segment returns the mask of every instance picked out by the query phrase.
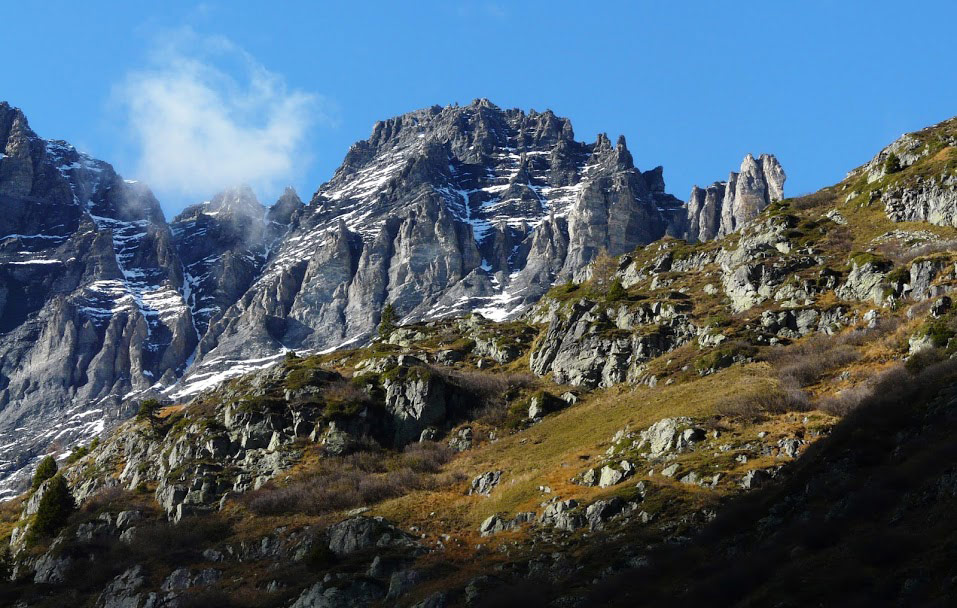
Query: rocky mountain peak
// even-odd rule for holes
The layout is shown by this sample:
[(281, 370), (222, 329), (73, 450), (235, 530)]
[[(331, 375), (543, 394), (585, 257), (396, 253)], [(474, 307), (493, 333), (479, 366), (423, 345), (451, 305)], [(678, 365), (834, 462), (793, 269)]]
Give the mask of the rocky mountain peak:
[(8, 102), (0, 101), (0, 143), (4, 143), (3, 152), (6, 156), (15, 156), (17, 142), (21, 142), (26, 139), (34, 139), (37, 137), (30, 127), (26, 117), (19, 108), (11, 106)]
[(302, 211), (305, 206), (294, 188), (290, 187), (286, 187), (283, 193), (273, 206), (269, 208), (267, 215), (267, 220), (287, 227)]
[(714, 183), (706, 188), (693, 187), (687, 206), (687, 227), (683, 236), (692, 242), (708, 240), (734, 232), (753, 219), (771, 203), (783, 199), (783, 185), (787, 175), (774, 155), (763, 154), (757, 159), (750, 153), (744, 157), (738, 172), (731, 172), (727, 181)]

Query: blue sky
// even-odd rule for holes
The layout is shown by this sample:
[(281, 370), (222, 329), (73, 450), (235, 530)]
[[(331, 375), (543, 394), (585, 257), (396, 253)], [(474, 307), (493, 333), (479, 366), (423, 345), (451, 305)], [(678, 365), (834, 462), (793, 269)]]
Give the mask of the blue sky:
[(422, 107), (487, 97), (502, 107), (549, 109), (572, 120), (578, 139), (593, 141), (599, 131), (625, 135), (640, 168), (664, 165), (668, 190), (684, 200), (692, 186), (726, 178), (747, 152), (777, 154), (789, 176), (785, 193), (795, 196), (835, 182), (895, 137), (957, 114), (957, 54), (952, 31), (957, 19), (957, 2), (949, 1), (653, 2), (342, 2), (201, 3), (5, 2), (0, 97), (24, 109), (36, 131), (45, 137), (67, 139), (85, 151), (112, 162), (125, 177), (146, 179), (170, 215), (189, 202), (208, 198), (225, 181), (249, 181), (268, 204), (286, 183), (296, 186), (305, 201), (332, 174), (352, 142), (368, 137), (374, 121)]

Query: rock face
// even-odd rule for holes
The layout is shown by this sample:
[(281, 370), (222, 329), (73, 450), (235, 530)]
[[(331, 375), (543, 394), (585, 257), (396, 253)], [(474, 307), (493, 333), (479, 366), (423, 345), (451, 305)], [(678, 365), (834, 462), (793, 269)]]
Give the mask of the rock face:
[(304, 205), (293, 190), (289, 189), (270, 211), (262, 206), (248, 187), (229, 189), (218, 194), (210, 200), (187, 208), (170, 223), (175, 247), (180, 257), (184, 271), (184, 298), (191, 309), (197, 336), (205, 334), (211, 321), (219, 318), (225, 310), (242, 296), (261, 271), (270, 249)]
[[(608, 305), (584, 299), (559, 307), (554, 307), (540, 319), (548, 323), (544, 336), (537, 344), (530, 358), (530, 369), (539, 376), (552, 372), (556, 382), (589, 387), (607, 387), (626, 380), (637, 381), (643, 372), (642, 363), (680, 346), (695, 336), (698, 330), (690, 321), (686, 313), (688, 306), (684, 301), (669, 301), (649, 303)], [(633, 331), (643, 326), (644, 332)]]
[(484, 99), (463, 107), (428, 108), (375, 124), (371, 138), (353, 145), (335, 176), (320, 188), (309, 205), (293, 218), (291, 230), (271, 255), (262, 273), (243, 296), (209, 327), (198, 349), (194, 374), (222, 373), (231, 362), (255, 359), (282, 349), (327, 349), (368, 336), (378, 324), (380, 311), (388, 301), (404, 322), (476, 311), (493, 320), (514, 317), (534, 302), (555, 282), (583, 275), (588, 263), (603, 249), (616, 256), (658, 238), (684, 220), (681, 202), (665, 193), (661, 170), (638, 171), (623, 138), (614, 145), (602, 134), (594, 144), (576, 142), (570, 122), (553, 114), (499, 109)]
[(739, 173), (732, 172), (726, 182), (716, 182), (704, 189), (695, 186), (689, 198), (687, 212), (687, 229), (683, 236), (690, 242), (710, 240), (734, 232), (753, 219), (771, 203), (783, 199), (783, 186), (786, 176), (780, 164), (773, 155), (762, 154), (757, 160), (750, 154), (743, 159)]
[(119, 405), (122, 396), (147, 389), (162, 379), (173, 380), (197, 342), (190, 311), (181, 297), (183, 277), (169, 230), (157, 201), (146, 187), (120, 178), (109, 165), (80, 153), (65, 142), (40, 139), (29, 127), (21, 111), (0, 102), (0, 219), (0, 446), (0, 476), (7, 477), (22, 468), (45, 450), (53, 434), (63, 445), (101, 431), (107, 425), (128, 415)]
[[(684, 204), (666, 192), (661, 168), (639, 171), (623, 137), (614, 143), (603, 133), (591, 144), (576, 142), (570, 121), (552, 113), (501, 109), (483, 99), (465, 106), (431, 107), (377, 123), (369, 139), (354, 144), (336, 173), (305, 206), (290, 189), (268, 211), (248, 188), (232, 188), (185, 210), (168, 224), (148, 188), (120, 178), (108, 164), (88, 157), (66, 143), (38, 138), (20, 110), (0, 102), (0, 311), (0, 446), (0, 487), (21, 488), (28, 469), (55, 437), (64, 448), (86, 440), (131, 414), (136, 400), (154, 394), (180, 401), (235, 376), (272, 365), (287, 350), (325, 350), (366, 340), (378, 325), (383, 305), (390, 303), (403, 323), (474, 312), (494, 321), (513, 318), (532, 306), (554, 283), (583, 278), (597, 253), (623, 254), (666, 235), (702, 238), (731, 231), (779, 196), (784, 177), (773, 157), (748, 158), (707, 213), (695, 206), (691, 224)], [(587, 322), (572, 319), (574, 338), (556, 346), (556, 333), (535, 357), (536, 373), (552, 371), (578, 385), (610, 385), (636, 372), (639, 362), (683, 342), (694, 332), (683, 323), (663, 318), (660, 332), (624, 341), (612, 333), (585, 334)], [(445, 417), (443, 385), (430, 381), (416, 386), (404, 381), (387, 387), (399, 444), (414, 440), (430, 423)], [(515, 359), (520, 351), (491, 336), (476, 335), (475, 352), (501, 364)], [(619, 315), (612, 323), (622, 329), (631, 322)], [(342, 443), (330, 432), (329, 449)]]

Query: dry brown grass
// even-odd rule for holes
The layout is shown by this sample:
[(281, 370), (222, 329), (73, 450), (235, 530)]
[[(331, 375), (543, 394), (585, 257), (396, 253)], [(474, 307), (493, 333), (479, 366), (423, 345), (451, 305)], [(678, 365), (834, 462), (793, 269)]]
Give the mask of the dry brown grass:
[(462, 481), (457, 475), (442, 473), (442, 468), (453, 454), (445, 445), (431, 442), (423, 442), (408, 445), (402, 452), (394, 453), (377, 450), (364, 450), (345, 456), (327, 456), (316, 461), (314, 465), (283, 482), (271, 481), (258, 490), (242, 495), (239, 500), (252, 512), (258, 515), (303, 514), (316, 515), (370, 505), (417, 490), (433, 490)]
[(438, 492), (417, 491), (382, 503), (374, 511), (392, 519), (444, 530), (468, 537), (486, 517), (495, 513), (514, 513), (526, 510), (540, 510), (539, 504), (544, 498), (538, 487), (543, 484), (551, 487), (554, 495), (588, 502), (609, 491), (575, 485), (569, 481), (607, 448), (607, 443), (615, 432), (623, 427), (644, 428), (665, 417), (676, 416), (707, 417), (714, 414), (718, 403), (744, 390), (772, 390), (776, 385), (766, 362), (732, 367), (691, 382), (653, 388), (620, 386), (595, 392), (578, 405), (547, 417), (543, 421), (524, 431), (510, 435), (462, 454), (447, 466), (447, 471), (458, 472), (463, 479), (469, 479), (488, 470), (504, 470), (502, 482), (490, 497), (465, 496), (465, 484)]

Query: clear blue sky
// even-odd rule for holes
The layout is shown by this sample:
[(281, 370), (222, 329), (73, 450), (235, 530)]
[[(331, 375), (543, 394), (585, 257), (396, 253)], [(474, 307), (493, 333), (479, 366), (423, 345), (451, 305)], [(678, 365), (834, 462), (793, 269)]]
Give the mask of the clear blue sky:
[[(179, 188), (149, 180), (170, 216), (187, 202), (211, 196), (211, 186), (195, 175), (181, 176), (184, 167), (144, 164), (143, 142), (129, 125), (130, 98), (118, 93), (145, 74), (168, 71), (158, 47), (187, 31), (190, 41), (174, 53), (214, 72), (199, 76), (227, 99), (249, 79), (248, 64), (262, 65), (283, 98), (300, 95), (293, 104), (303, 124), (277, 125), (269, 136), (298, 142), (262, 152), (277, 165), (266, 171), (257, 190), (270, 203), (281, 181), (294, 184), (305, 199), (334, 172), (351, 143), (368, 136), (374, 121), (432, 104), (465, 103), (482, 96), (503, 107), (549, 109), (571, 118), (578, 138), (592, 142), (599, 131), (625, 135), (640, 168), (664, 164), (667, 189), (684, 200), (692, 186), (725, 178), (746, 153), (775, 152), (789, 176), (785, 191), (793, 196), (833, 183), (900, 134), (957, 115), (957, 1), (946, 1), (634, 2), (333, 2), (203, 3), (7, 2), (3, 4), (3, 68), (0, 74), (0, 98), (22, 107), (41, 136), (67, 139), (86, 151), (113, 163), (126, 178), (138, 178), (148, 165), (155, 175), (170, 175), (183, 181)], [(239, 157), (261, 164), (246, 140), (227, 129), (225, 140)], [(241, 126), (257, 126), (256, 106), (242, 106), (229, 111)], [(207, 40), (228, 40), (229, 52), (208, 52)], [(151, 113), (150, 99), (139, 95), (140, 112)], [(162, 122), (149, 137), (164, 139)]]

